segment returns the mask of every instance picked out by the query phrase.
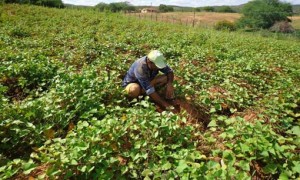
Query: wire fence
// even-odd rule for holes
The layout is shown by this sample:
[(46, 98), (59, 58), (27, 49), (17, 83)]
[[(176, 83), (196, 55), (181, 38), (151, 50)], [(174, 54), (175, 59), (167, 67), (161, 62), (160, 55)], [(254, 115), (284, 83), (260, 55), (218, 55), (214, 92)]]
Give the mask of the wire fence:
[(194, 13), (193, 18), (184, 16), (179, 18), (175, 16), (162, 14), (160, 13), (124, 13), (128, 16), (132, 16), (141, 19), (145, 19), (160, 22), (166, 22), (170, 23), (183, 25), (191, 27), (204, 27), (208, 28), (213, 26), (215, 24), (213, 23), (206, 23), (196, 18), (195, 14)]
[[(233, 22), (237, 20), (241, 17), (240, 14), (234, 13), (225, 13), (227, 14), (231, 14), (230, 18), (225, 16), (227, 15), (222, 15), (218, 14), (215, 19), (213, 18), (206, 19), (201, 17), (198, 13), (190, 13), (187, 15), (180, 16), (180, 14), (178, 15), (173, 15), (162, 13), (151, 13), (153, 12), (148, 13), (126, 12), (125, 14), (128, 16), (132, 16), (141, 19), (150, 20), (160, 22), (166, 22), (170, 23), (183, 25), (191, 27), (195, 27), (212, 28), (220, 21), (228, 21)], [(296, 15), (288, 17), (292, 20), (294, 20), (300, 17), (299, 15), (294, 16)]]

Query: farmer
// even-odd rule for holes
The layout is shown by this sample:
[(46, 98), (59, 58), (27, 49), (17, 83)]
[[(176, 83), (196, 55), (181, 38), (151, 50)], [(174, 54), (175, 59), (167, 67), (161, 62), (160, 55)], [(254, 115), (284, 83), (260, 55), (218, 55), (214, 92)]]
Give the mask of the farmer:
[[(165, 62), (165, 58), (161, 52), (157, 50), (152, 50), (148, 55), (141, 58), (135, 61), (131, 66), (123, 80), (122, 85), (125, 89), (128, 96), (134, 98), (144, 94), (149, 95), (151, 99), (163, 109), (166, 109), (172, 106), (166, 100), (171, 100), (174, 99), (174, 91), (173, 82), (174, 76), (173, 71)], [(155, 87), (161, 86), (166, 85), (166, 90), (165, 99), (163, 98), (156, 92)], [(158, 75), (160, 70), (164, 75)]]

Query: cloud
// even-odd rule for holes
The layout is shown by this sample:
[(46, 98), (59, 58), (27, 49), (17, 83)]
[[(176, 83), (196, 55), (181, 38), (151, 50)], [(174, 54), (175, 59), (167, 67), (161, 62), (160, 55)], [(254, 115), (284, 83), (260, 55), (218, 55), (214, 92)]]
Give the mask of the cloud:
[[(238, 5), (243, 4), (248, 2), (250, 0), (209, 0), (211, 1), (203, 0), (192, 0), (194, 1), (188, 0), (138, 0), (127, 0), (129, 2), (134, 5), (136, 5), (159, 6), (160, 4), (173, 5), (184, 6), (195, 7), (210, 6), (231, 5)], [(86, 5), (93, 6), (101, 2), (107, 3), (118, 2), (122, 2), (127, 1), (125, 0), (88, 0), (90, 1), (82, 0), (63, 0), (64, 3), (78, 5)], [(285, 2), (288, 2), (294, 4), (300, 4), (300, 0), (285, 0)]]

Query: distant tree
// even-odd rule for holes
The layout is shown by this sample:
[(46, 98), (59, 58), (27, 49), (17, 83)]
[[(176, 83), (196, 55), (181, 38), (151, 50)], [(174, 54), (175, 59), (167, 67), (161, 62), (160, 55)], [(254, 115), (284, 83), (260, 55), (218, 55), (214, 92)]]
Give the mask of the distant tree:
[(167, 9), (166, 11), (167, 7), (167, 6), (163, 4), (160, 4), (159, 7), (159, 11), (162, 12), (167, 12)]
[(47, 7), (51, 7), (64, 8), (64, 5), (62, 1), (60, 0), (39, 0), (41, 1), (37, 1), (33, 4), (45, 6)]
[(204, 7), (203, 10), (207, 12), (214, 12), (215, 11), (214, 7), (208, 6), (206, 7)]
[(64, 8), (64, 4), (63, 4), (62, 0), (4, 0), (6, 4), (7, 3), (12, 3), (27, 4), (31, 4), (44, 6), (51, 7)]
[(231, 13), (236, 12), (229, 6), (222, 6), (218, 8), (217, 11), (218, 12)]
[(107, 9), (111, 11), (112, 12), (118, 12), (122, 11), (135, 10), (135, 7), (130, 4), (131, 3), (124, 1), (126, 2), (123, 2), (111, 3), (106, 6), (103, 2), (102, 4), (100, 3), (98, 4), (100, 9), (100, 10), (104, 8), (105, 9)]
[(95, 6), (96, 8), (97, 9), (101, 12), (103, 12), (108, 9), (109, 9), (109, 5), (105, 3), (101, 3), (103, 2), (99, 3)]
[(17, 0), (4, 0), (5, 3), (19, 3), (19, 1)]
[(119, 3), (110, 3), (109, 5), (109, 9), (113, 12), (120, 12), (121, 11), (123, 7), (122, 8), (123, 4)]
[(293, 13), (292, 7), (290, 3), (281, 2), (278, 0), (253, 0), (248, 3), (243, 7), (242, 11), (243, 17), (239, 20), (238, 24), (240, 27), (261, 28), (266, 29), (272, 27), (276, 22), (283, 21), (289, 21), (288, 16), (292, 15)]
[(201, 12), (201, 8), (200, 7), (196, 7), (198, 8), (195, 8), (196, 13), (197, 12)]
[(131, 5), (129, 5), (125, 7), (124, 10), (127, 11), (136, 11), (136, 7)]
[(162, 4), (160, 4), (159, 7), (159, 11), (162, 12), (173, 12), (174, 10), (174, 8), (173, 7)]

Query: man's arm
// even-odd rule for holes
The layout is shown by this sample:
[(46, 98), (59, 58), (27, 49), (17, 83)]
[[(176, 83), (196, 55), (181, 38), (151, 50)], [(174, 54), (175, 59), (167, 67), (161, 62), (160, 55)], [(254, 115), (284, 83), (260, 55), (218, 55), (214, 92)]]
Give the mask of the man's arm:
[(174, 75), (173, 71), (172, 71), (168, 73), (167, 76), (166, 92), (166, 98), (169, 99), (174, 99), (174, 88), (173, 83)]
[(171, 72), (167, 73), (167, 84), (172, 84), (174, 79), (174, 74), (172, 70)]

